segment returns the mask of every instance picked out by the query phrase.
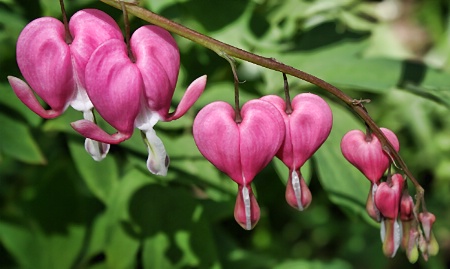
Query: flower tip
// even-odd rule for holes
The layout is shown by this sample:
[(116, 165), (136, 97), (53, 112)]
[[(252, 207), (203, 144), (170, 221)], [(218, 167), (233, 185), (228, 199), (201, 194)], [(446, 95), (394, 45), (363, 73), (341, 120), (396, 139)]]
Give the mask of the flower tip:
[(248, 230), (253, 229), (259, 220), (260, 216), (260, 209), (255, 197), (254, 196), (251, 187), (241, 185), (240, 184), (235, 206), (234, 215), (236, 221), (243, 229)]
[(94, 123), (88, 120), (80, 120), (71, 123), (72, 128), (85, 137), (93, 140), (108, 144), (118, 144), (130, 138), (132, 134), (122, 133), (119, 132), (112, 135), (107, 133)]
[(286, 200), (289, 205), (298, 210), (301, 211), (305, 210), (310, 204), (312, 199), (312, 195), (304, 179), (299, 172), (293, 171), (287, 183), (285, 195)]
[(165, 120), (170, 121), (178, 119), (186, 113), (198, 99), (203, 92), (206, 86), (207, 79), (207, 75), (203, 75), (192, 82), (188, 87), (177, 108), (174, 112), (168, 114)]
[(95, 161), (102, 161), (106, 156), (109, 151), (111, 145), (103, 143), (87, 138), (85, 141), (85, 148), (86, 150), (91, 156)]
[(27, 83), (20, 79), (16, 77), (12, 76), (7, 76), (7, 78), (16, 95), (28, 108), (41, 117), (46, 119), (50, 119), (55, 118), (61, 115), (64, 111), (59, 111), (51, 109), (52, 110), (45, 110), (41, 105), (35, 96), (32, 90)]

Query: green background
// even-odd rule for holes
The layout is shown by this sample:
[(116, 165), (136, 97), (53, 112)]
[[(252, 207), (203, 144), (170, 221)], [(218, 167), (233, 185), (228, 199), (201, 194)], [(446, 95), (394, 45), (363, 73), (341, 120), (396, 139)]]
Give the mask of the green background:
[[(8, 75), (21, 76), (15, 61), (15, 43), (20, 32), (31, 20), (43, 16), (62, 18), (57, 0), (0, 0), (0, 268), (62, 269), (69, 268), (268, 268), (280, 269), (301, 268), (448, 268), (450, 248), (450, 116), (450, 6), (447, 1), (273, 0), (140, 0), (142, 6), (200, 32), (243, 49), (280, 61), (317, 76), (337, 86), (356, 99), (371, 99), (366, 108), (379, 125), (393, 130), (399, 137), (402, 156), (426, 191), (427, 208), (437, 216), (434, 231), (440, 245), (440, 253), (425, 263), (421, 257), (415, 265), (409, 264), (402, 250), (392, 259), (383, 257), (378, 225), (365, 214), (365, 204), (370, 182), (342, 157), (339, 145), (341, 137), (350, 129), (363, 129), (365, 125), (342, 103), (319, 88), (290, 77), (291, 95), (311, 91), (323, 97), (332, 107), (334, 119), (333, 130), (327, 141), (302, 169), (313, 195), (313, 202), (305, 212), (298, 212), (288, 206), (283, 198), (288, 171), (277, 159), (254, 179), (254, 187), (261, 210), (261, 219), (253, 231), (246, 231), (234, 222), (233, 211), (237, 186), (202, 157), (192, 138), (192, 122), (197, 112), (205, 105), (219, 99), (232, 103), (234, 98), (232, 74), (227, 62), (211, 51), (177, 36), (181, 57), (180, 75), (173, 101), (174, 109), (192, 80), (204, 74), (208, 74), (208, 84), (204, 93), (187, 115), (177, 121), (157, 124), (157, 133), (163, 141), (172, 162), (167, 177), (152, 176), (145, 167), (146, 149), (138, 132), (128, 141), (112, 147), (108, 157), (100, 163), (93, 161), (84, 150), (84, 139), (71, 129), (69, 123), (82, 118), (82, 114), (70, 108), (58, 119), (43, 120), (26, 108), (14, 94), (6, 79)], [(237, 60), (242, 102), (269, 94), (282, 95), (283, 81), (280, 73)], [(65, 1), (68, 16), (83, 8), (98, 8), (110, 14), (123, 27), (122, 13), (98, 0)], [(135, 30), (146, 22), (131, 17), (131, 29)]]

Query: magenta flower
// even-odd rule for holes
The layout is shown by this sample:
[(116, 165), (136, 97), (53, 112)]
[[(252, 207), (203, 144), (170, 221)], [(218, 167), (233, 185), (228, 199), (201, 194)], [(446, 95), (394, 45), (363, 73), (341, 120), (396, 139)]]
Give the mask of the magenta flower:
[(253, 228), (259, 219), (259, 207), (253, 194), (250, 184), (254, 178), (272, 159), (280, 147), (285, 135), (285, 130), (283, 118), (275, 107), (267, 102), (259, 100), (252, 100), (243, 105), (241, 112), (242, 122), (235, 123), (235, 110), (226, 102), (215, 102), (206, 106), (198, 113), (193, 125), (193, 136), (199, 150), (203, 155), (207, 159), (220, 170), (228, 175), (239, 187), (234, 214), (236, 221), (245, 229), (249, 230)]
[(72, 123), (73, 128), (84, 136), (104, 143), (117, 144), (129, 138), (132, 134), (135, 126), (145, 133), (149, 156), (147, 162), (147, 167), (153, 174), (166, 175), (169, 161), (163, 144), (153, 129), (154, 125), (160, 120), (169, 121), (177, 119), (186, 113), (204, 90), (206, 83), (206, 76), (202, 76), (191, 83), (175, 112), (169, 113), (170, 105), (177, 81), (180, 64), (178, 47), (172, 36), (165, 30), (156, 26), (143, 26), (134, 32), (130, 41), (130, 45), (135, 61), (130, 60), (126, 44), (122, 40), (112, 39), (104, 43), (94, 51), (86, 67), (86, 82), (87, 92), (92, 102), (99, 113), (110, 125), (116, 129), (117, 133), (110, 135), (90, 121), (82, 120)]
[(326, 102), (318, 96), (310, 93), (304, 93), (296, 96), (292, 101), (292, 113), (287, 114), (285, 101), (278, 96), (272, 95), (262, 97), (261, 100), (269, 102), (276, 107), (284, 119), (286, 134), (283, 143), (276, 155), (289, 169), (289, 178), (286, 189), (286, 201), (293, 207), (302, 210), (309, 206), (312, 198), (311, 193), (300, 172), (300, 169), (304, 164), (326, 140), (332, 128), (332, 113), (330, 108)]
[[(390, 162), (389, 156), (384, 152), (380, 142), (374, 134), (368, 136), (359, 130), (351, 130), (342, 138), (341, 145), (341, 149), (345, 158), (365, 175), (373, 184), (377, 184), (389, 166)], [(382, 127), (381, 130), (398, 152), (399, 148), (399, 143), (395, 134), (390, 130)]]
[(399, 217), (401, 200), (404, 184), (404, 179), (402, 175), (398, 174), (394, 174), (387, 182), (380, 183), (376, 191), (374, 198), (376, 206), (379, 210), (382, 216), (381, 223), (381, 236), (383, 244), (383, 252), (388, 257), (394, 257), (402, 239), (402, 230), (398, 218)]
[[(66, 33), (64, 26), (61, 22), (53, 18), (47, 17), (37, 19), (28, 24), (21, 33), (17, 42), (17, 63), (26, 82), (13, 76), (8, 77), (9, 82), (19, 99), (34, 112), (40, 116), (47, 119), (54, 118), (62, 114), (69, 105), (78, 111), (82, 111), (86, 119), (92, 121), (93, 117), (92, 110), (93, 106), (85, 91), (85, 70), (88, 59), (96, 48), (105, 41), (111, 39), (123, 39), (120, 29), (112, 18), (102, 11), (91, 9), (85, 9), (74, 14), (69, 23), (70, 33)], [(86, 149), (97, 161), (104, 158), (109, 149), (109, 145), (102, 145), (87, 138), (85, 145)], [(33, 91), (50, 106), (50, 110), (45, 110), (34, 95)]]
[[(374, 197), (380, 180), (386, 171), (390, 164), (390, 160), (388, 155), (383, 150), (380, 142), (374, 134), (368, 135), (359, 130), (353, 130), (345, 134), (341, 142), (341, 149), (344, 157), (359, 170), (371, 181), (371, 184), (366, 205), (366, 210), (371, 218), (378, 222), (381, 221), (380, 213), (374, 202)], [(381, 128), (382, 131), (397, 151), (399, 150), (399, 142), (395, 134), (390, 130), (385, 128)]]

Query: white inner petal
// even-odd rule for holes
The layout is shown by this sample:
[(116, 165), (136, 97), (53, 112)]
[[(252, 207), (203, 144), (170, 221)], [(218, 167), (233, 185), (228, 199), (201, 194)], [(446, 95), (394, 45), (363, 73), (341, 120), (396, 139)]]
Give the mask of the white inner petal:
[(402, 238), (402, 226), (399, 222), (397, 218), (394, 222), (394, 231), (393, 229), (394, 235), (394, 251), (392, 255), (392, 257), (394, 257), (400, 245)]
[(304, 208), (301, 201), (301, 186), (299, 177), (296, 171), (294, 170), (291, 175), (291, 179), (292, 185), (296, 199), (298, 208), (301, 212), (302, 210), (303, 212)]
[(382, 220), (381, 219), (381, 215), (380, 212), (375, 203), (375, 196), (378, 186), (377, 184), (372, 184), (372, 202), (373, 208), (375, 212), (377, 220), (378, 221)]
[(242, 195), (245, 207), (246, 226), (247, 231), (248, 230), (251, 230), (252, 226), (251, 221), (251, 202), (248, 189), (245, 185), (242, 189)]
[(381, 240), (384, 244), (386, 231), (385, 224), (385, 220), (383, 216), (381, 219), (380, 232)]
[(157, 136), (155, 131), (152, 128), (144, 132), (146, 136), (145, 141), (147, 145), (148, 155), (147, 166), (150, 172), (154, 174), (159, 175), (166, 176), (169, 164), (169, 159), (166, 152), (164, 145), (160, 138)]

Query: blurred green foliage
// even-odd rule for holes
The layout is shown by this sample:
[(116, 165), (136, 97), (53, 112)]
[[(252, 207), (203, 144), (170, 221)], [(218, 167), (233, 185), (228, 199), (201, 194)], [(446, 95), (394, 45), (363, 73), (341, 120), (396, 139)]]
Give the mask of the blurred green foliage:
[[(71, 129), (69, 123), (82, 117), (71, 109), (55, 120), (43, 120), (28, 110), (15, 96), (6, 79), (7, 75), (21, 76), (15, 61), (15, 43), (21, 30), (30, 21), (41, 16), (61, 17), (57, 0), (0, 0), (0, 268), (62, 269), (67, 268), (248, 268), (286, 269), (295, 268), (448, 268), (450, 247), (450, 119), (448, 115), (450, 99), (450, 6), (447, 0), (424, 1), (300, 0), (207, 0), (141, 0), (141, 6), (234, 46), (273, 58), (315, 75), (341, 88), (356, 99), (372, 99), (366, 107), (379, 125), (397, 132), (401, 146), (401, 154), (426, 191), (427, 208), (436, 215), (435, 233), (441, 247), (440, 254), (426, 263), (422, 260), (410, 266), (401, 250), (393, 260), (383, 257), (377, 224), (366, 216), (364, 206), (370, 183), (341, 156), (339, 146), (340, 138), (351, 129), (364, 127), (351, 112), (326, 92), (302, 81), (289, 79), (293, 94), (309, 91), (319, 94), (329, 102), (334, 114), (334, 127), (329, 139), (302, 170), (313, 192), (313, 204), (304, 212), (296, 212), (285, 203), (283, 194), (288, 171), (276, 160), (255, 178), (254, 186), (262, 212), (261, 220), (253, 231), (244, 231), (234, 222), (233, 211), (236, 185), (202, 157), (192, 140), (191, 127), (197, 111), (215, 100), (234, 101), (232, 75), (228, 63), (207, 49), (176, 36), (180, 47), (182, 66), (173, 105), (179, 101), (189, 81), (203, 74), (208, 74), (208, 87), (191, 111), (179, 121), (157, 124), (157, 130), (172, 160), (167, 178), (154, 176), (145, 169), (146, 149), (138, 133), (129, 140), (112, 148), (108, 157), (100, 163), (93, 161), (84, 150), (83, 139)], [(243, 62), (238, 62), (242, 102), (268, 94), (282, 94), (282, 74)], [(110, 14), (122, 25), (121, 13), (98, 0), (65, 1), (69, 16), (82, 8), (99, 8)], [(146, 23), (132, 17), (132, 29)]]

